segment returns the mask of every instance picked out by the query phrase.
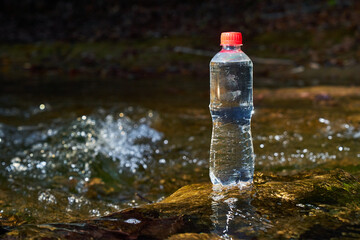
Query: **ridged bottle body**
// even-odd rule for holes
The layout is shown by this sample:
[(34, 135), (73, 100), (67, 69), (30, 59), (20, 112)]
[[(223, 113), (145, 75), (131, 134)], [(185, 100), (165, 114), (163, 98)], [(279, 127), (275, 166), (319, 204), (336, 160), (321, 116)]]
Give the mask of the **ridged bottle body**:
[(210, 151), (210, 177), (213, 184), (230, 185), (245, 185), (249, 184), (253, 181), (254, 165), (254, 156), (251, 132), (251, 118), (253, 111), (253, 65), (249, 57), (237, 47), (229, 50), (223, 50), (215, 55), (210, 63), (210, 110), (213, 123), (211, 144)]

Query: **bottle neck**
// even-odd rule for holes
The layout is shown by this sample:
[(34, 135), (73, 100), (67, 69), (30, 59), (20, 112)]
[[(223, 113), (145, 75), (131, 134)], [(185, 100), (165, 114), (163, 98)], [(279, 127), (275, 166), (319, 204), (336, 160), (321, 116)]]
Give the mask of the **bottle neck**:
[(241, 51), (241, 45), (222, 45), (222, 50), (220, 51), (233, 51), (237, 52)]

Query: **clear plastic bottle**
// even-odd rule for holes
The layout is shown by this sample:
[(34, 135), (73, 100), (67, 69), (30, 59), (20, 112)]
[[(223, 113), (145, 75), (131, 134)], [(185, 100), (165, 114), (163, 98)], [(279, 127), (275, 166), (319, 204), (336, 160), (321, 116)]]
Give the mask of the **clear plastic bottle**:
[(230, 185), (238, 185), (243, 186), (252, 183), (254, 170), (254, 156), (250, 124), (253, 111), (253, 64), (249, 57), (241, 50), (242, 42), (242, 36), (240, 32), (226, 32), (221, 34), (221, 40), (222, 50), (213, 57), (210, 63), (210, 104), (209, 106), (212, 117), (213, 124), (210, 155), (210, 177), (213, 184)]

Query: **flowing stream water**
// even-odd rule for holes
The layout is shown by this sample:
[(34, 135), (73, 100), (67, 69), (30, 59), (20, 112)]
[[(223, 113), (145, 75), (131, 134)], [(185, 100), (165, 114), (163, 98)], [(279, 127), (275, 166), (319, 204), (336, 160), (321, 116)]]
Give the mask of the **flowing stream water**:
[[(169, 79), (161, 82), (149, 80), (117, 83), (115, 87), (108, 83), (88, 87), (86, 82), (79, 85), (66, 84), (71, 90), (46, 83), (33, 86), (28, 90), (4, 91), (0, 98), (0, 218), (3, 225), (16, 225), (27, 223), (68, 222), (103, 215), (129, 207), (159, 201), (181, 187), (190, 183), (208, 182), (209, 152), (211, 132), (211, 119), (208, 110), (208, 82), (185, 80), (181, 83), (171, 84), (173, 80)], [(271, 172), (282, 175), (290, 175), (305, 169), (342, 167), (356, 175), (360, 158), (360, 106), (359, 94), (324, 97), (322, 89), (312, 97), (290, 97), (284, 100), (284, 94), (279, 90), (269, 97), (262, 97), (263, 88), (255, 88), (255, 112), (253, 116), (252, 131), (256, 158), (255, 171)], [(253, 210), (245, 200), (241, 205), (248, 210), (237, 210), (248, 216)], [(230, 208), (239, 206), (230, 198), (226, 203)], [(222, 229), (221, 222), (217, 227)]]

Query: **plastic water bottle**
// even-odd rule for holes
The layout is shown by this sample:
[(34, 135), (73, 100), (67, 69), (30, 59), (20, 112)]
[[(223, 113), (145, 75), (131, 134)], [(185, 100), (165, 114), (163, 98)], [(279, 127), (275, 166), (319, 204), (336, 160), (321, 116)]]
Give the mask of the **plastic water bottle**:
[(242, 36), (240, 32), (225, 32), (221, 34), (221, 42), (222, 50), (213, 57), (210, 63), (210, 104), (209, 106), (212, 117), (213, 124), (210, 154), (210, 177), (213, 184), (230, 185), (238, 185), (243, 186), (252, 183), (254, 170), (254, 156), (250, 124), (253, 111), (253, 64), (249, 57), (241, 50), (242, 42)]

